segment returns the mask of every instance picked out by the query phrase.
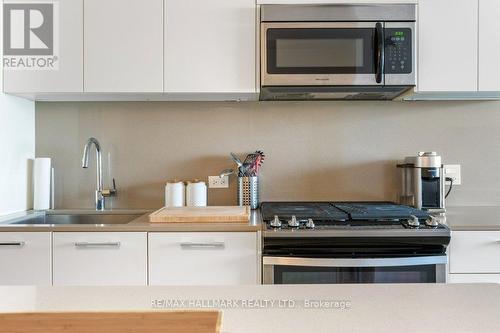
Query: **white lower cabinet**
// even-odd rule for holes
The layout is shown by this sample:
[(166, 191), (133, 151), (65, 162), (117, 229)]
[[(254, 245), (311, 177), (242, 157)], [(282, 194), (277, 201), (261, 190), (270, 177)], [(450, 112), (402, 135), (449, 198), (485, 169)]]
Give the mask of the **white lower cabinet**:
[(257, 232), (160, 232), (158, 233), (149, 233), (149, 285), (233, 285), (258, 284), (258, 269)]
[(51, 232), (0, 232), (0, 285), (52, 285), (51, 264)]
[(453, 231), (449, 249), (449, 273), (448, 281), (453, 283), (458, 282), (472, 283), (477, 282), (493, 282), (500, 283), (500, 231)]
[(55, 232), (53, 236), (53, 285), (147, 285), (147, 232)]
[(450, 274), (448, 278), (448, 282), (451, 283), (500, 283), (500, 274)]

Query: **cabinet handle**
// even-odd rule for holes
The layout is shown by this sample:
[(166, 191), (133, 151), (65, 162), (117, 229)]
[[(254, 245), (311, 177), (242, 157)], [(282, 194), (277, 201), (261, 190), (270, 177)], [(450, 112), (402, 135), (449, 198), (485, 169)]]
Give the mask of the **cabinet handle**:
[(211, 248), (224, 249), (225, 247), (225, 243), (223, 242), (209, 242), (205, 243), (189, 242), (182, 242), (184, 243), (180, 243), (181, 248), (185, 249), (202, 248)]
[(97, 247), (120, 247), (121, 243), (119, 242), (75, 242), (74, 245), (76, 247), (82, 248)]
[(11, 242), (0, 242), (0, 246), (10, 246), (23, 247), (26, 243), (23, 241), (13, 241)]

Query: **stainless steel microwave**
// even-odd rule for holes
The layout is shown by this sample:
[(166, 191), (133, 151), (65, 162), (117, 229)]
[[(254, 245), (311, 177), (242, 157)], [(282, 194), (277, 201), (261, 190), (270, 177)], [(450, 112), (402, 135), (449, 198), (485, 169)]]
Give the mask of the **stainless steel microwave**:
[(262, 5), (261, 12), (261, 100), (298, 99), (392, 99), (415, 85), (416, 67), (415, 5)]

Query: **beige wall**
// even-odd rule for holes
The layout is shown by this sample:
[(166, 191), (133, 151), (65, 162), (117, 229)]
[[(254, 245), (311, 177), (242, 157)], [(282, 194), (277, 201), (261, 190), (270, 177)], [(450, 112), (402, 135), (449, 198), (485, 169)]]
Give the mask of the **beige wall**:
[[(203, 179), (233, 165), (229, 158), (229, 151), (242, 155), (257, 149), (263, 149), (267, 156), (262, 172), (262, 196), (264, 200), (395, 200), (398, 188), (397, 161), (420, 150), (436, 150), (443, 156), (445, 163), (462, 164), (462, 185), (456, 188), (449, 201), (449, 205), (500, 204), (500, 102), (322, 102), (238, 103), (106, 103), (36, 103), (36, 155), (53, 157), (56, 170), (56, 208), (92, 207), (95, 184), (94, 159), (88, 171), (81, 168), (81, 155), (85, 140), (92, 135), (99, 139), (104, 149), (105, 183), (109, 184), (110, 177), (115, 177), (119, 193), (112, 206), (116, 208), (154, 208), (162, 205), (164, 182), (169, 179)], [(236, 204), (235, 179), (231, 178), (231, 189), (213, 189), (209, 191), (209, 205)]]

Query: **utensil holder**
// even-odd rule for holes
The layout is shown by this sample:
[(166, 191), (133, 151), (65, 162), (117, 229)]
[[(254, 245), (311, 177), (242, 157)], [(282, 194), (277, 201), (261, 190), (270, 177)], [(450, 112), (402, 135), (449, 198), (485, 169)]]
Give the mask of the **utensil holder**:
[(256, 177), (238, 177), (238, 202), (239, 206), (250, 206), (251, 209), (256, 209), (259, 207), (260, 203), (259, 177), (255, 176)]

